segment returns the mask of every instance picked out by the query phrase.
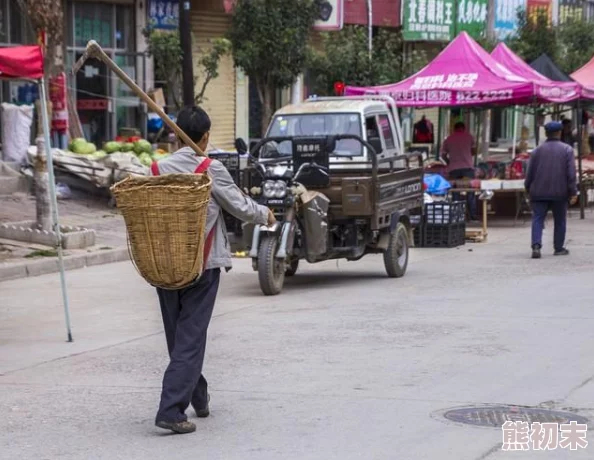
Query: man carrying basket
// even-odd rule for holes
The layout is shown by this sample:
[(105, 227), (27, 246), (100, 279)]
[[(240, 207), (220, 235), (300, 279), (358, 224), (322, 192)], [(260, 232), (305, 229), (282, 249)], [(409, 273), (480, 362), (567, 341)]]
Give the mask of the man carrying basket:
[[(196, 425), (188, 420), (185, 412), (189, 405), (193, 406), (197, 417), (203, 418), (209, 416), (209, 396), (207, 390), (207, 382), (202, 373), (208, 327), (217, 295), (221, 268), (231, 270), (232, 260), (222, 213), (223, 209), (240, 220), (258, 224), (272, 225), (275, 221), (274, 215), (267, 207), (259, 205), (244, 194), (236, 184), (223, 164), (218, 161), (199, 156), (189, 147), (183, 147), (168, 158), (154, 163), (151, 168), (151, 175), (208, 172), (212, 179), (211, 198), (208, 205), (204, 257), (205, 270), (196, 283), (186, 288), (175, 290), (157, 289), (161, 309), (170, 361), (164, 375), (160, 405), (156, 418), (156, 426), (178, 433), (195, 432)], [(207, 148), (211, 122), (205, 111), (198, 107), (188, 107), (179, 112), (177, 123), (181, 130), (204, 152)]]

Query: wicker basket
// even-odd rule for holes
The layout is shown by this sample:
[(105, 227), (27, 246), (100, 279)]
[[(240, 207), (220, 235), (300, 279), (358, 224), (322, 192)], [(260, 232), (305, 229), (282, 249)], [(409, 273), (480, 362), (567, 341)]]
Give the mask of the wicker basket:
[(180, 289), (189, 285), (199, 277), (203, 270), (203, 255), (205, 236), (207, 211), (212, 182), (208, 174), (169, 174), (155, 177), (131, 176), (115, 184), (111, 189), (124, 218), (127, 230), (130, 255), (132, 261), (141, 276), (153, 286), (168, 289)]

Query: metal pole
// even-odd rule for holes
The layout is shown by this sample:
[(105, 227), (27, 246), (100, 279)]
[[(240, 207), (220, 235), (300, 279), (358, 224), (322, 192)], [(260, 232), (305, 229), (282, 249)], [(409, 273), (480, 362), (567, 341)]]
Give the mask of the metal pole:
[(42, 114), (41, 113), (44, 135), (44, 141), (46, 150), (49, 181), (50, 199), (52, 210), (52, 219), (53, 229), (57, 238), (58, 257), (61, 285), (63, 300), (68, 343), (73, 341), (71, 326), (67, 291), (63, 258), (62, 240), (58, 215), (58, 206), (55, 185), (55, 181), (53, 161), (53, 156), (51, 151), (50, 130), (49, 124), (45, 84), (44, 78), (41, 78), (39, 83), (40, 87), (40, 99)]
[(513, 127), (513, 132), (512, 157), (512, 161), (516, 156), (516, 144), (518, 141), (518, 115), (517, 106), (514, 105), (514, 114), (512, 118), (514, 126)]
[(585, 207), (586, 197), (584, 197), (583, 178), (582, 164), (583, 142), (583, 130), (584, 128), (582, 123), (583, 115), (583, 110), (580, 106), (580, 102), (578, 99), (577, 108), (579, 124), (578, 133), (578, 179), (579, 191), (580, 213), (580, 218), (581, 220), (585, 219)]
[(194, 105), (194, 76), (193, 71), (191, 34), (190, 13), (190, 0), (182, 0), (179, 21), (180, 44), (183, 52), (182, 65), (182, 76), (183, 98), (183, 102), (185, 106), (190, 106)]
[(368, 23), (368, 47), (369, 59), (371, 63), (372, 57), (372, 50), (373, 46), (372, 42), (373, 34), (373, 21), (372, 4), (372, 0), (367, 0)]

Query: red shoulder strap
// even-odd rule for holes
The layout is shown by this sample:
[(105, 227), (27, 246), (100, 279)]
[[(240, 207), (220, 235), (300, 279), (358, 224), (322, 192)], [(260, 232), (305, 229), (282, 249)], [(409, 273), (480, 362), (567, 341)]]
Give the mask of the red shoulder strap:
[[(204, 268), (205, 268), (208, 261), (209, 255), (212, 248), (213, 243), (216, 229), (216, 221), (215, 224), (211, 230), (208, 234), (204, 246), (204, 254), (203, 252)], [(209, 157), (206, 157), (197, 167), (195, 170), (195, 174), (201, 174), (205, 172), (209, 167), (212, 161)]]
[(203, 256), (203, 270), (204, 270), (208, 261), (209, 255), (212, 248), (215, 233), (216, 227), (216, 221), (215, 224), (211, 230), (208, 234), (206, 240), (205, 240)]
[(160, 175), (158, 164), (156, 161), (153, 161), (151, 165), (151, 171), (153, 176), (157, 176)]
[(194, 172), (196, 174), (201, 174), (205, 172), (209, 167), (212, 161), (210, 158), (206, 157), (197, 167)]

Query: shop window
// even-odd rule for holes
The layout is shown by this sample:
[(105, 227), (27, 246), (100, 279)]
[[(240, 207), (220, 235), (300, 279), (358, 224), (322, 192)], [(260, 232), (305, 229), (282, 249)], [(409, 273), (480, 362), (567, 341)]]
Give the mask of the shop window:
[(115, 47), (119, 49), (132, 50), (134, 49), (135, 39), (134, 33), (135, 29), (129, 25), (134, 24), (133, 12), (132, 8), (126, 6), (118, 5), (116, 7), (116, 16), (115, 39)]
[(90, 39), (94, 39), (104, 48), (113, 48), (115, 35), (114, 32), (114, 14), (113, 5), (98, 4), (92, 3), (82, 3), (74, 5), (74, 47), (85, 47), (87, 43)]

